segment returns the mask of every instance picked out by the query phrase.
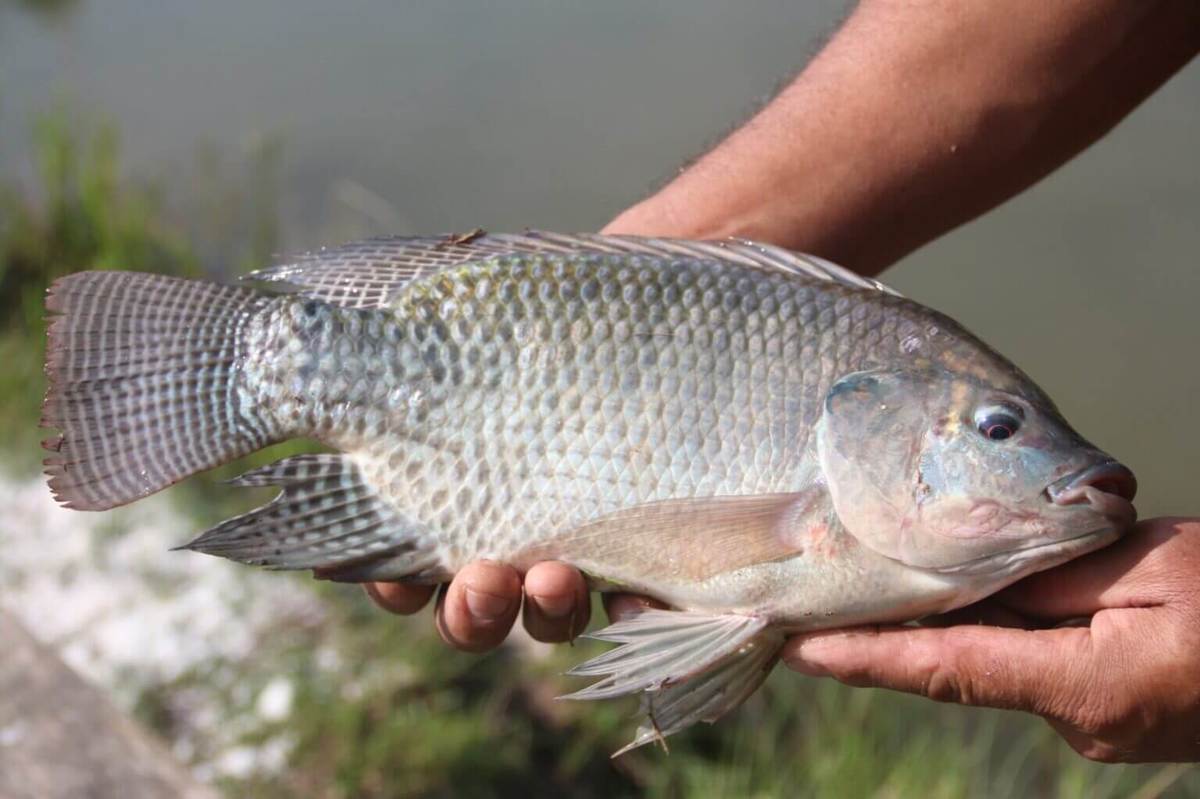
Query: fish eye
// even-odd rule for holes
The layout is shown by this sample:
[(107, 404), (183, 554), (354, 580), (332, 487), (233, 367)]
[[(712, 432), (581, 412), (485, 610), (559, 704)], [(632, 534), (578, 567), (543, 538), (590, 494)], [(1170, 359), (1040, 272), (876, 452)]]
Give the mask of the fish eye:
[(988, 406), (977, 410), (975, 417), (975, 424), (980, 433), (986, 438), (992, 441), (1001, 441), (1009, 439), (1016, 434), (1020, 427), (1022, 415), (1018, 409), (1005, 406)]

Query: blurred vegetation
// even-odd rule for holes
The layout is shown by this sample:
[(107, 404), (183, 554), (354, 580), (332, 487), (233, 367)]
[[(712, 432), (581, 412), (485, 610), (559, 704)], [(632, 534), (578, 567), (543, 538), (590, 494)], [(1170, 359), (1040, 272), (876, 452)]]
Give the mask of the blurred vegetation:
[(22, 186), (11, 181), (0, 184), (0, 341), (0, 355), (6, 367), (0, 375), (0, 432), (18, 454), (16, 465), (26, 467), (38, 432), (36, 422), (42, 393), (43, 299), (46, 287), (58, 276), (82, 269), (103, 269), (134, 265), (141, 269), (172, 274), (195, 274), (197, 264), (184, 238), (164, 223), (157, 211), (162, 202), (152, 190), (120, 185), (116, 133), (110, 126), (99, 126), (87, 135), (78, 133), (69, 114), (60, 110), (40, 118), (33, 136), (37, 186)]
[(29, 12), (53, 19), (64, 17), (77, 7), (79, 0), (4, 0), (2, 1)]
[[(62, 106), (39, 117), (32, 135), (33, 187), (0, 179), (0, 355), (6, 367), (0, 374), (0, 433), (16, 455), (5, 460), (7, 469), (27, 470), (37, 454), (39, 408), (44, 391), (44, 294), (54, 279), (72, 272), (90, 269), (128, 269), (189, 277), (227, 277), (267, 263), (277, 248), (276, 177), (280, 153), (279, 141), (264, 136), (250, 148), (249, 165), (237, 172), (249, 176), (240, 183), (228, 177), (219, 159), (211, 155), (198, 160), (191, 202), (171, 214), (162, 187), (122, 178), (117, 134), (112, 124), (81, 122)], [(217, 479), (230, 477), (253, 466), (314, 447), (301, 443), (273, 448), (267, 453), (215, 471)], [(228, 491), (210, 493), (212, 481), (189, 483), (190, 499), (224, 497), (212, 510), (222, 514), (235, 506)]]
[(636, 724), (633, 704), (558, 703), (552, 698), (580, 686), (561, 672), (602, 648), (593, 644), (529, 651), (519, 645), (482, 657), (450, 652), (432, 632), (427, 619), (394, 620), (339, 590), (330, 596), (335, 613), (324, 628), (324, 644), (346, 658), (341, 669), (314, 669), (309, 648), (296, 650), (289, 668), (300, 686), (292, 717), (284, 725), (295, 742), (289, 771), (279, 777), (225, 785), (232, 795), (246, 793), (271, 799), (298, 796), (344, 799), (351, 797), (788, 797), (1143, 797), (1200, 795), (1200, 774), (1181, 766), (1116, 767), (1087, 763), (1064, 746), (1046, 724), (1028, 717), (996, 711), (971, 711), (881, 691), (854, 690), (781, 671), (738, 712), (718, 725), (699, 727), (669, 739), (670, 753), (651, 745), (611, 761), (607, 755), (627, 742)]
[[(280, 772), (223, 781), (229, 796), (294, 797), (494, 796), (655, 797), (875, 796), (1108, 797), (1200, 796), (1200, 773), (1178, 766), (1114, 767), (1088, 763), (1072, 753), (1041, 721), (1026, 716), (945, 706), (881, 691), (854, 690), (781, 671), (741, 710), (717, 726), (703, 726), (670, 739), (670, 754), (649, 746), (611, 762), (608, 755), (627, 740), (636, 725), (634, 704), (574, 704), (552, 699), (579, 685), (560, 673), (600, 648), (588, 642), (555, 648), (517, 644), (483, 657), (454, 653), (439, 642), (427, 618), (399, 620), (372, 609), (353, 587), (316, 584), (330, 609), (326, 622), (314, 629), (285, 629), (236, 674), (195, 673), (145, 693), (138, 714), (168, 738), (173, 735), (172, 696), (201, 683), (227, 685), (229, 704), (252, 715), (256, 690), (273, 676), (286, 675), (296, 688), (289, 717), (247, 729), (241, 735), (247, 745), (284, 733), (291, 744), (288, 766)], [(0, 420), (11, 462), (28, 465), (33, 455), (42, 380), (42, 294), (53, 277), (78, 269), (125, 268), (195, 276), (261, 262), (276, 246), (275, 177), (281, 151), (270, 140), (258, 149), (247, 185), (221, 185), (211, 161), (200, 165), (212, 185), (190, 184), (212, 216), (177, 221), (161, 191), (121, 178), (116, 133), (110, 126), (79, 126), (61, 111), (45, 117), (34, 132), (37, 185), (0, 184)], [(175, 492), (202, 525), (225, 515), (232, 493), (202, 478)], [(322, 663), (317, 651), (336, 653), (336, 664)], [(281, 456), (277, 447), (259, 461)]]

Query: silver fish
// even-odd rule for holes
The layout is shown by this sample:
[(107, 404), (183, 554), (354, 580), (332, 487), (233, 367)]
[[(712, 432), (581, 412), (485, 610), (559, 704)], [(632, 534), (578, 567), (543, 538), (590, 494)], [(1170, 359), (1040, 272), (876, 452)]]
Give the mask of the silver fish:
[(551, 557), (580, 567), (596, 588), (641, 591), (678, 609), (643, 613), (593, 634), (621, 645), (572, 671), (602, 679), (571, 696), (584, 700), (640, 693), (647, 716), (631, 747), (726, 714), (756, 689), (773, 666), (786, 633), (853, 624), (911, 620), (966, 605), (1028, 574), (1109, 544), (1133, 524), (1134, 475), (1074, 432), (1047, 396), (1018, 369), (948, 318), (821, 259), (741, 240), (707, 242), (542, 233), (487, 235), (383, 239), (324, 250), (251, 274), (239, 287), (125, 272), (86, 272), (62, 278), (51, 287), (45, 425), (62, 430), (45, 464), (55, 496), (68, 507), (97, 511), (124, 504), (275, 442), (301, 436), (319, 439), (336, 453), (293, 457), (243, 475), (239, 485), (282, 487), (275, 501), (205, 532), (184, 548), (276, 569), (311, 569), (332, 580), (443, 582), (472, 559), (490, 558), (522, 568)]

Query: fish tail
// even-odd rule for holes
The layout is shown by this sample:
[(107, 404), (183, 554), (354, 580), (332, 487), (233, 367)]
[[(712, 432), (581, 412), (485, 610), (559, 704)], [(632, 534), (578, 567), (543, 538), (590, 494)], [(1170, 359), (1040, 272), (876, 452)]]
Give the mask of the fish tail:
[(44, 462), (52, 491), (61, 504), (82, 510), (102, 510), (122, 505), (162, 489), (198, 471), (218, 466), (281, 439), (273, 423), (260, 415), (239, 380), (239, 363), (245, 352), (247, 323), (270, 299), (259, 291), (150, 274), (110, 271), (74, 273), (55, 282), (48, 291), (46, 306), (51, 313), (45, 363), (48, 385), (41, 425), (60, 429), (62, 434), (43, 443), (51, 453)]

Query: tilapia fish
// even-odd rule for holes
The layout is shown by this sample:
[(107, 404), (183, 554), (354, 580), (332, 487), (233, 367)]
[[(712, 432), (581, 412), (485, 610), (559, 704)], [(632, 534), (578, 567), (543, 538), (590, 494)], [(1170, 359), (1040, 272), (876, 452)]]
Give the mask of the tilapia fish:
[(691, 241), (542, 233), (373, 240), (324, 250), (249, 275), (238, 287), (121, 271), (84, 272), (61, 279), (51, 287), (45, 425), (61, 430), (46, 464), (53, 494), (68, 507), (98, 511), (134, 501), (198, 472), (292, 437), (316, 438), (336, 453), (293, 457), (243, 475), (238, 484), (282, 488), (274, 502), (205, 531), (185, 548), (275, 569), (311, 569), (332, 580), (443, 582), (471, 560), (489, 558), (525, 568), (544, 558), (575, 564), (598, 589), (647, 593), (677, 610), (648, 611), (593, 634), (621, 645), (573, 670), (600, 680), (572, 696), (590, 699), (640, 693), (647, 718), (632, 746), (726, 714), (762, 684), (788, 632), (864, 623), (912, 620), (970, 603), (1022, 577), (1106, 545), (1133, 524), (1134, 476), (1072, 430), (1048, 397), (1023, 373), (950, 319), (823, 260), (747, 241)]

